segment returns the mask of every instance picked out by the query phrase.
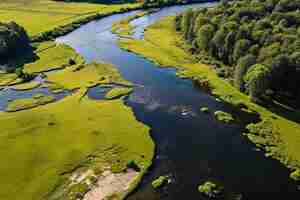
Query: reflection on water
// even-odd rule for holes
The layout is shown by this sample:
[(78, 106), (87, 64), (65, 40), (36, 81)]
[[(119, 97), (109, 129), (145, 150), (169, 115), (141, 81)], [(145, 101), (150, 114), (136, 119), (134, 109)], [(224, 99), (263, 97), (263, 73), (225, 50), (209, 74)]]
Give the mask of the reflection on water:
[[(187, 199), (192, 200), (205, 199), (197, 190), (198, 186), (207, 180), (212, 180), (222, 183), (225, 188), (225, 199), (231, 200), (238, 199), (262, 200), (269, 199), (296, 199), (299, 194), (294, 183), (288, 179), (289, 171), (277, 161), (265, 158), (263, 152), (254, 151), (255, 146), (242, 136), (245, 125), (251, 121), (258, 121), (257, 116), (244, 113), (226, 104), (216, 101), (214, 97), (210, 96), (193, 85), (192, 81), (181, 79), (175, 76), (175, 71), (170, 69), (164, 69), (141, 57), (120, 49), (116, 43), (117, 37), (109, 31), (112, 23), (135, 13), (135, 12), (116, 15), (92, 22), (65, 36), (56, 40), (70, 45), (85, 58), (87, 62), (102, 61), (116, 65), (124, 78), (142, 87), (135, 88), (133, 93), (124, 102), (132, 108), (138, 120), (152, 127), (151, 135), (156, 144), (156, 154), (152, 168), (142, 181), (140, 187), (127, 199), (134, 200), (154, 200), (159, 199), (178, 200)], [(188, 8), (188, 6), (176, 6), (163, 9), (158, 12), (134, 21), (137, 26), (136, 32), (138, 36), (145, 27), (157, 20), (162, 16), (172, 15), (176, 12), (180, 12)], [(173, 182), (161, 190), (155, 192), (151, 186), (151, 181), (161, 175), (170, 175)], [(221, 110), (232, 113), (239, 123), (223, 124), (215, 119), (212, 112)], [(206, 114), (199, 111), (204, 105), (210, 109), (210, 113)], [(214, 4), (197, 4), (190, 7), (206, 7)]]

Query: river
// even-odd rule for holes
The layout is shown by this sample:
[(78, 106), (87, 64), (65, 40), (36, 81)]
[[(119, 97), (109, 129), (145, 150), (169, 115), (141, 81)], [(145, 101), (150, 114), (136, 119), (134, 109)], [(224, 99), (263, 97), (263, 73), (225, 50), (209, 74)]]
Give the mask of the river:
[[(117, 44), (118, 37), (110, 32), (112, 24), (130, 15), (137, 14), (138, 10), (124, 14), (117, 14), (87, 24), (65, 36), (58, 38), (56, 42), (68, 44), (84, 57), (87, 62), (99, 61), (114, 64), (119, 70), (124, 78), (138, 85), (130, 96), (124, 100), (127, 106), (132, 108), (138, 120), (146, 124), (152, 128), (151, 135), (156, 144), (156, 154), (152, 167), (143, 179), (139, 187), (127, 199), (132, 200), (154, 200), (158, 199), (175, 200), (182, 200), (207, 199), (197, 191), (198, 186), (207, 180), (211, 180), (223, 184), (225, 189), (225, 199), (231, 200), (238, 199), (262, 200), (269, 199), (297, 199), (298, 192), (295, 184), (288, 177), (290, 172), (282, 164), (275, 160), (265, 157), (263, 152), (255, 150), (255, 146), (248, 141), (242, 134), (246, 123), (256, 119), (240, 112), (214, 98), (195, 86), (192, 81), (178, 78), (175, 74), (175, 70), (170, 68), (161, 68), (148, 60), (137, 55), (120, 49)], [(172, 15), (190, 8), (208, 7), (216, 4), (210, 3), (204, 3), (185, 6), (175, 6), (162, 9), (157, 12), (137, 19), (132, 22), (137, 27), (134, 34), (136, 38), (142, 39), (144, 28), (165, 16)], [(227, 125), (218, 121), (210, 114), (205, 114), (200, 111), (201, 106), (208, 106), (212, 113), (217, 110), (228, 111), (241, 120), (237, 123)], [(151, 181), (161, 175), (169, 175), (173, 182), (157, 192), (151, 186)], [(93, 92), (100, 91), (94, 88), (90, 97), (96, 96)]]

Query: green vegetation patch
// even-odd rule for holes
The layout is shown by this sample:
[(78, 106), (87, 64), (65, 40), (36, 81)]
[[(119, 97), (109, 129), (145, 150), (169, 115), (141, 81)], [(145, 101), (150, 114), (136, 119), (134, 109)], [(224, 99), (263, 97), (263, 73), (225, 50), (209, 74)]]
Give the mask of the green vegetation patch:
[(94, 86), (98, 84), (106, 84), (117, 83), (121, 84), (130, 85), (130, 83), (122, 78), (117, 69), (115, 69), (112, 65), (106, 64), (92, 63), (90, 64), (81, 64), (72, 66), (54, 73), (49, 74), (47, 78), (50, 82), (56, 83), (61, 86), (67, 89), (86, 88)]
[(290, 174), (290, 178), (294, 179), (296, 181), (300, 181), (300, 170), (298, 169), (294, 171)]
[(234, 119), (231, 114), (226, 112), (220, 111), (215, 111), (214, 114), (217, 120), (221, 121), (225, 123), (229, 123), (234, 121)]
[(33, 108), (38, 106), (47, 104), (55, 101), (55, 98), (52, 96), (37, 96), (33, 98), (31, 98), (19, 99), (11, 101), (8, 105), (6, 109), (7, 112), (14, 112), (27, 109)]
[(204, 113), (208, 113), (209, 112), (209, 108), (207, 107), (204, 107), (200, 108), (200, 111)]
[(223, 188), (215, 183), (208, 181), (198, 187), (198, 191), (203, 194), (209, 197), (210, 198), (215, 198), (221, 195), (223, 191)]
[(130, 94), (133, 90), (132, 88), (118, 87), (111, 89), (110, 91), (106, 93), (105, 98), (107, 99), (111, 99), (109, 100), (119, 98)]
[(15, 82), (18, 78), (18, 76), (14, 73), (0, 73), (0, 86), (6, 86), (11, 84)]
[(167, 176), (161, 176), (159, 177), (152, 182), (152, 186), (154, 189), (158, 189), (162, 187), (167, 184), (169, 179), (168, 178)]
[(41, 84), (39, 82), (35, 81), (31, 81), (29, 82), (16, 85), (13, 87), (14, 89), (19, 91), (20, 90), (29, 90), (39, 87)]
[(66, 45), (62, 44), (56, 44), (55, 42), (49, 41), (50, 42), (45, 42), (35, 45), (35, 48), (34, 53), (36, 58), (33, 58), (33, 61), (25, 64), (23, 65), (24, 71), (24, 72), (29, 73), (35, 73), (52, 70), (59, 69), (69, 66), (75, 62), (75, 64), (78, 63), (82, 63), (83, 59), (70, 47)]

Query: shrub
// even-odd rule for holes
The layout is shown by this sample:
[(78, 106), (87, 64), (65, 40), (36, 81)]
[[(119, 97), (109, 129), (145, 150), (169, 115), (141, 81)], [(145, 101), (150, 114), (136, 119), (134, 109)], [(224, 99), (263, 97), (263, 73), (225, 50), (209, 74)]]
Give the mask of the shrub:
[(132, 169), (138, 172), (141, 171), (140, 166), (139, 168), (138, 164), (135, 164), (137, 163), (133, 160), (131, 160), (127, 163), (126, 167), (127, 165), (127, 168)]

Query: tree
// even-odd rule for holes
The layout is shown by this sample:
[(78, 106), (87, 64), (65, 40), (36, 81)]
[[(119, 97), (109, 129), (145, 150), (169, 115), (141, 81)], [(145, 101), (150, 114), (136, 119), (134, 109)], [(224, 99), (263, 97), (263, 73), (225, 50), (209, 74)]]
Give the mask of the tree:
[(242, 39), (237, 41), (234, 47), (233, 56), (233, 62), (236, 63), (240, 57), (244, 56), (245, 55), (246, 55), (248, 50), (251, 45), (251, 41), (250, 41), (246, 39)]
[(234, 78), (234, 83), (235, 87), (241, 91), (244, 91), (245, 89), (244, 84), (244, 80), (243, 78), (249, 68), (256, 63), (256, 57), (253, 55), (249, 54), (239, 59), (238, 62), (237, 66), (235, 67)]
[(198, 46), (200, 50), (208, 50), (209, 48), (209, 44), (211, 40), (214, 35), (214, 29), (213, 25), (209, 24), (205, 24), (207, 25), (204, 25), (198, 30), (196, 39), (197, 45)]
[(184, 37), (186, 40), (190, 41), (191, 37), (191, 30), (190, 25), (191, 27), (192, 19), (194, 14), (192, 9), (189, 10), (182, 15), (181, 25)]
[(4, 23), (0, 23), (0, 58), (5, 58), (10, 57), (21, 51), (25, 48), (29, 46), (29, 38), (24, 28), (20, 26), (14, 22), (11, 22), (6, 24)]
[(270, 70), (265, 65), (261, 64), (256, 64), (251, 66), (244, 77), (244, 80), (246, 84), (246, 87), (252, 101), (256, 102), (260, 102), (259, 101), (267, 88), (269, 87), (269, 80)]

